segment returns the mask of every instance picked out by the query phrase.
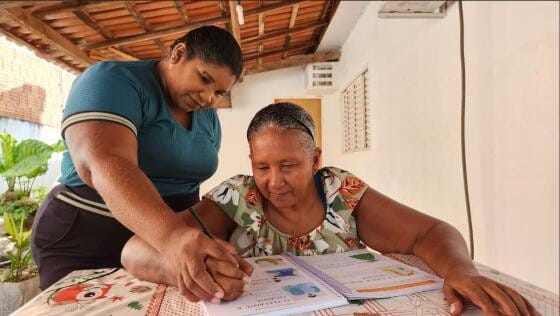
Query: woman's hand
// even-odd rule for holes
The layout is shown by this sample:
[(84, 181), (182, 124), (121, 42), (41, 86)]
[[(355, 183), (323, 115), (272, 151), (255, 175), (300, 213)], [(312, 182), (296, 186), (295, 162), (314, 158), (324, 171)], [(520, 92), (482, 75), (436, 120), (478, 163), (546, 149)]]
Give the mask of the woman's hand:
[[(209, 238), (199, 229), (182, 225), (172, 232), (162, 252), (165, 258), (172, 266), (177, 275), (177, 283), (180, 293), (190, 301), (195, 302), (201, 300), (209, 300), (215, 303), (219, 303), (221, 299), (225, 297), (225, 292), (208, 271), (205, 261), (207, 259), (212, 258), (219, 262), (224, 262), (224, 264), (215, 266), (216, 272), (227, 275), (240, 274), (238, 260), (217, 241)], [(226, 267), (227, 271), (221, 271)]]
[(514, 290), (504, 285), (483, 276), (474, 271), (464, 272), (450, 272), (444, 282), (443, 290), (445, 298), (450, 306), (450, 311), (452, 315), (459, 315), (463, 311), (464, 305), (464, 299), (468, 299), (482, 310), (485, 315), (498, 315), (502, 314), (511, 315), (541, 315), (530, 303), (530, 302)]

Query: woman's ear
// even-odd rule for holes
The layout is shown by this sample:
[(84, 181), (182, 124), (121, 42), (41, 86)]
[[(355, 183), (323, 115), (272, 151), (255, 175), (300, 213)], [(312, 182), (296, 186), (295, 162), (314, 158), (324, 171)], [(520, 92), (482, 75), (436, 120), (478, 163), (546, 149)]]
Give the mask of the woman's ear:
[(186, 44), (184, 43), (179, 43), (172, 49), (170, 59), (170, 64), (175, 64), (179, 63), (186, 53)]
[(319, 147), (316, 147), (313, 154), (313, 173), (317, 172), (319, 170), (320, 166), (320, 160), (322, 151), (321, 150)]

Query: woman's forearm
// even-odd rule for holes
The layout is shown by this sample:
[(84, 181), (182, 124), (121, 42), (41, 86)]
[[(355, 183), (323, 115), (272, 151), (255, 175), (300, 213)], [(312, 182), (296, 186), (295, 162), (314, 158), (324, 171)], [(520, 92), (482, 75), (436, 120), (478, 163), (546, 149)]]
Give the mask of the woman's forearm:
[(137, 236), (133, 236), (126, 244), (121, 253), (121, 263), (126, 270), (137, 278), (155, 283), (166, 284), (174, 286), (177, 286), (177, 282), (176, 275), (167, 261), (161, 256), (159, 252)]
[(457, 229), (444, 222), (439, 222), (416, 241), (413, 247), (413, 253), (431, 267), (436, 273), (445, 278), (452, 272), (477, 273), (476, 269), (469, 255), (467, 246), (465, 241)]

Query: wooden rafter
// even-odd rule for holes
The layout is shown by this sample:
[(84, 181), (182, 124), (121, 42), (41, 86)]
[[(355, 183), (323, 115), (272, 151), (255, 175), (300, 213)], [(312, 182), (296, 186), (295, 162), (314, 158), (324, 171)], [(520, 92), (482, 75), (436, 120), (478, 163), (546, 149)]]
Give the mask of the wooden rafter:
[(95, 61), (87, 56), (87, 54), (81, 50), (51, 27), (21, 8), (15, 7), (10, 9), (0, 9), (0, 18), (9, 20), (11, 22), (29, 31), (46, 43), (53, 46), (57, 49), (64, 52), (79, 62), (86, 66), (94, 63)]
[(15, 7), (20, 7), (24, 5), (46, 4), (53, 3), (58, 3), (61, 1), (9, 1), (3, 0), (5, 1), (0, 2), (0, 9), (3, 9)]
[[(288, 29), (291, 30), (294, 28), (299, 8), (299, 4), (295, 4), (297, 5), (292, 6), (292, 10)], [(292, 36), (292, 34), (290, 33), (286, 35), (285, 39), (284, 48), (288, 48), (290, 44)], [(282, 55), (282, 59), (286, 58), (287, 54), (286, 53)]]
[[(258, 15), (258, 36), (261, 37), (262, 37), (264, 33), (265, 23), (265, 15), (266, 14), (262, 13)], [(260, 42), (258, 46), (258, 53), (259, 55), (262, 54), (264, 47), (264, 43), (262, 42)], [(262, 62), (262, 58), (258, 58), (258, 64), (261, 64)]]
[(41, 8), (33, 12), (33, 15), (39, 18), (42, 18), (48, 15), (52, 15), (66, 12), (70, 12), (78, 10), (84, 10), (94, 8), (99, 8), (105, 6), (113, 6), (117, 4), (123, 3), (124, 1), (83, 1), (79, 4), (65, 3), (59, 4)]
[[(105, 47), (134, 43), (149, 40), (160, 37), (178, 34), (183, 34), (191, 29), (197, 28), (201, 26), (230, 22), (230, 17), (217, 17), (214, 18), (190, 24), (187, 27), (183, 26), (156, 31), (150, 33), (126, 37), (108, 41), (93, 43), (82, 46), (83, 49), (88, 50)], [(305, 1), (303, 0), (286, 0), (276, 4), (248, 10), (244, 12), (245, 17), (261, 13), (268, 13)]]
[(230, 23), (231, 29), (231, 33), (238, 43), (241, 43), (240, 28), (240, 26), (238, 16), (236, 9), (236, 1), (234, 1), (230, 0), (229, 2), (228, 0), (229, 5)]
[(114, 37), (110, 33), (106, 31), (102, 28), (93, 20), (91, 18), (88, 14), (81, 10), (76, 10), (72, 12), (82, 21), (82, 22), (95, 31), (100, 34), (105, 38), (107, 39), (111, 39)]
[(174, 4), (179, 14), (182, 18), (185, 24), (188, 24), (189, 22), (189, 18), (187, 13), (183, 6), (182, 1), (173, 1)]
[(245, 75), (252, 75), (258, 73), (280, 69), (299, 66), (305, 65), (311, 63), (328, 61), (339, 60), (341, 55), (340, 50), (335, 50), (331, 51), (323, 52), (308, 55), (304, 55), (292, 56), (282, 60), (265, 63), (248, 68)]
[[(340, 3), (340, 0), (334, 0), (333, 2), (329, 1), (325, 3), (323, 10), (321, 14), (320, 20), (326, 22), (327, 26), (334, 15)], [(321, 32), (317, 30), (315, 31), (319, 33), (317, 33), (312, 37), (316, 38), (316, 43), (321, 43), (322, 39), (326, 32), (325, 31)], [(314, 54), (315, 52), (319, 45), (317, 45), (314, 50)]]
[(304, 43), (306, 44), (296, 45), (298, 46), (293, 46), (287, 49), (283, 48), (273, 50), (260, 54), (258, 52), (245, 55), (244, 60), (247, 61), (253, 60), (258, 58), (262, 58), (282, 53), (287, 53), (293, 51), (310, 48), (316, 46), (316, 43)]
[(327, 22), (313, 22), (315, 23), (310, 23), (289, 29), (270, 32), (265, 34), (262, 36), (258, 36), (250, 37), (242, 39), (242, 44), (247, 44), (264, 41), (274, 38), (293, 34), (302, 31), (313, 29), (327, 25)]
[[(131, 1), (128, 1), (123, 4), (129, 13), (135, 20), (143, 29), (146, 32), (150, 33), (153, 29), (151, 25), (148, 21), (146, 21), (144, 17), (140, 15), (134, 5)], [(154, 39), (155, 43), (162, 52), (163, 53), (165, 53), (165, 48), (163, 44), (159, 38)]]
[(137, 60), (139, 59), (135, 57), (120, 50), (113, 47), (109, 47), (106, 49), (117, 55), (125, 60), (129, 60), (132, 61)]

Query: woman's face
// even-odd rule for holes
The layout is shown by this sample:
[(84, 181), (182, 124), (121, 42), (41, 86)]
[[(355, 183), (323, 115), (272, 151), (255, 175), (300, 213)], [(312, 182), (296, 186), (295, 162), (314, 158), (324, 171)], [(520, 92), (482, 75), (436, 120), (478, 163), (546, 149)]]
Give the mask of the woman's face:
[(183, 111), (187, 112), (210, 107), (215, 104), (222, 97), (229, 92), (236, 81), (236, 78), (228, 67), (211, 63), (207, 63), (198, 58), (187, 59), (185, 53), (186, 47), (182, 44), (178, 44), (172, 52), (166, 77), (167, 93), (173, 106)]
[(273, 127), (267, 127), (260, 130), (254, 135), (250, 143), (250, 156), (254, 178), (259, 192), (277, 208), (286, 208), (293, 207), (308, 198), (315, 188), (312, 177), (318, 166), (320, 150), (316, 149), (312, 154), (304, 150), (301, 144), (302, 138), (301, 131), (292, 129), (280, 129)]

